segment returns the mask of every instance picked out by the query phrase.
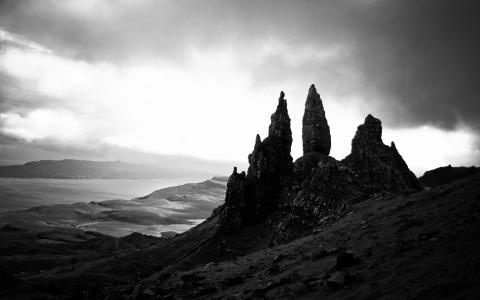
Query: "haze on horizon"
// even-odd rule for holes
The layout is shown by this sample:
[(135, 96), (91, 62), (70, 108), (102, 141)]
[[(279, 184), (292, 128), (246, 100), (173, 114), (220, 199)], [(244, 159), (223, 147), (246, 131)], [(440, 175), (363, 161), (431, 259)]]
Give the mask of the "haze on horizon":
[(332, 135), (332, 156), (340, 160), (350, 152), (350, 143), (357, 127), (369, 113), (383, 120), (385, 144), (393, 140), (409, 166), (417, 175), (442, 165), (473, 165), (480, 161), (480, 86), (477, 81), (480, 76), (480, 36), (479, 5), (474, 1), (396, 1), (390, 0), (332, 1), (252, 1), (212, 0), (206, 1), (46, 0), (26, 1), (0, 0), (0, 161), (5, 162), (64, 158), (141, 160), (142, 156), (161, 156), (167, 162), (175, 157), (195, 157), (207, 160), (245, 163), (253, 147), (256, 133), (266, 137), (270, 114), (274, 111), (280, 90), (286, 93), (293, 134), (292, 157), (301, 156), (301, 123), (308, 87), (314, 82), (323, 100)]

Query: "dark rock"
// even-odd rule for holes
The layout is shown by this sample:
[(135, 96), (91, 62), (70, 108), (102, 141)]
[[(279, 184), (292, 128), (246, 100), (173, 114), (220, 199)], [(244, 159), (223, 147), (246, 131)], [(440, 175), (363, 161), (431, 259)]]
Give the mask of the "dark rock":
[(263, 140), (257, 134), (253, 152), (248, 156), (249, 164), (248, 173), (237, 174), (236, 167), (228, 182), (225, 203), (220, 214), (220, 221), (221, 227), (226, 233), (238, 230), (244, 226), (255, 224), (263, 220), (265, 216), (277, 209), (280, 204), (287, 202), (288, 189), (293, 176), (293, 167), (292, 158), (290, 154), (292, 141), (289, 117), (284, 93), (281, 92), (276, 111), (272, 114), (268, 137)]
[(27, 231), (21, 228), (15, 227), (9, 224), (7, 224), (3, 226), (0, 229), (0, 231), (5, 232), (14, 232)]
[(254, 150), (249, 156), (249, 166), (247, 176), (248, 192), (247, 196), (248, 204), (248, 215), (253, 218), (252, 223), (262, 219), (269, 213), (276, 209), (285, 197), (293, 175), (293, 167), (292, 158), (290, 154), (292, 141), (292, 136), (290, 126), (290, 119), (288, 114), (287, 105), (283, 92), (281, 92), (276, 111), (272, 114), (268, 137), (261, 141), (257, 134)]
[(341, 248), (337, 250), (337, 254), (336, 263), (335, 267), (338, 269), (349, 267), (355, 264), (356, 262), (353, 252), (349, 251), (344, 248)]
[(311, 260), (314, 261), (318, 260), (330, 254), (328, 252), (325, 248), (321, 247), (318, 247), (320, 248), (316, 250), (311, 253)]
[(316, 152), (310, 152), (297, 159), (294, 163), (294, 172), (295, 178), (300, 186), (303, 188), (308, 184), (319, 163), (322, 162), (335, 161), (335, 159), (326, 155)]
[(273, 260), (274, 262), (278, 262), (285, 258), (285, 255), (281, 254), (277, 255), (276, 255)]
[(311, 152), (315, 152), (329, 156), (331, 145), (331, 139), (329, 126), (325, 116), (325, 113), (322, 101), (314, 85), (312, 84), (309, 89), (305, 105), (305, 110), (302, 122), (303, 125), (302, 129), (303, 151), (304, 155)]
[(280, 267), (277, 262), (273, 262), (267, 270), (267, 273), (270, 274), (275, 274), (279, 272), (280, 272)]
[(390, 147), (384, 144), (382, 140), (382, 126), (380, 120), (368, 114), (363, 125), (359, 125), (352, 143), (352, 152), (342, 162), (353, 170), (361, 181), (369, 187), (369, 192), (382, 191), (397, 192), (409, 190), (416, 191), (420, 189), (420, 185), (416, 177), (410, 170), (398, 152), (393, 141)]
[(223, 209), (220, 213), (220, 222), (222, 225), (222, 229), (227, 232), (230, 232), (238, 230), (243, 226), (246, 210), (245, 211), (246, 201), (245, 197), (246, 195), (245, 189), (246, 187), (246, 177), (245, 172), (238, 174), (236, 166), (233, 171), (233, 172), (228, 181), (225, 202)]
[(239, 275), (240, 276), (229, 277), (225, 278), (222, 282), (225, 286), (232, 286), (242, 284), (244, 282), (244, 278), (243, 277)]
[(348, 278), (348, 274), (344, 272), (338, 271), (336, 272), (334, 272), (327, 281), (329, 288), (334, 289), (338, 289), (344, 286)]
[(315, 224), (319, 224), (323, 217), (332, 213), (337, 213), (344, 208), (346, 208), (346, 204), (357, 201), (358, 198), (362, 196), (359, 185), (354, 173), (351, 170), (332, 158), (325, 162), (320, 162), (318, 166), (315, 170), (307, 185), (299, 192), (293, 201), (293, 205), (297, 210), (301, 210), (308, 217), (315, 220)]

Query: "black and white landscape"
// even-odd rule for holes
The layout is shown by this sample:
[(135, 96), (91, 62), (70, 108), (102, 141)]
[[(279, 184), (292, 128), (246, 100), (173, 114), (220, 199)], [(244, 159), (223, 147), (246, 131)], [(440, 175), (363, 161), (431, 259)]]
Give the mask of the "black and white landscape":
[(480, 5), (472, 1), (403, 1), (381, 0), (337, 1), (223, 1), (25, 0), (0, 0), (0, 299), (480, 299), (480, 174), (479, 71)]

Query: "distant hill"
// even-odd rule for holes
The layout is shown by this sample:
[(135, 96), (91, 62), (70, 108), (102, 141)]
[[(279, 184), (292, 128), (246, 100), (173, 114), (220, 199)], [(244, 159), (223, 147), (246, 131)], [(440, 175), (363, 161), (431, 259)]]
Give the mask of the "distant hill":
[(179, 169), (128, 163), (119, 161), (90, 161), (82, 160), (67, 159), (63, 160), (45, 160), (29, 162), (22, 165), (0, 166), (0, 177), (23, 178), (44, 178), (67, 179), (138, 179), (159, 178), (192, 175), (192, 171)]
[(423, 176), (418, 179), (425, 186), (430, 187), (434, 187), (450, 183), (457, 180), (464, 178), (479, 172), (480, 169), (473, 166), (469, 167), (453, 167), (450, 165), (444, 167), (440, 167), (436, 169), (425, 172)]

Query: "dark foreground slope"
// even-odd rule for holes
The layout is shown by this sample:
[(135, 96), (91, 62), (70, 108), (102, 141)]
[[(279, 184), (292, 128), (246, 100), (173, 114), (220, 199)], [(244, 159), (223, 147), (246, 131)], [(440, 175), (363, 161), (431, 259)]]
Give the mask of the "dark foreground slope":
[[(478, 299), (480, 292), (480, 176), (476, 175), (443, 187), (406, 196), (402, 195), (380, 199), (369, 199), (352, 207), (348, 215), (332, 223), (319, 226), (313, 234), (281, 246), (270, 248), (223, 262), (199, 260), (197, 267), (183, 272), (158, 272), (141, 281), (137, 286), (157, 295), (176, 295), (182, 298), (227, 298), (233, 296), (239, 299), (247, 298), (344, 299), (451, 299)], [(347, 249), (347, 254), (342, 254), (343, 249)]]
[[(307, 236), (276, 247), (269, 247), (266, 242), (273, 229), (265, 225), (254, 226), (236, 235), (215, 235), (216, 218), (212, 218), (186, 233), (171, 239), (161, 239), (136, 234), (123, 238), (113, 238), (91, 233), (58, 231), (47, 235), (35, 234), (9, 227), (3, 227), (0, 232), (2, 243), (0, 262), (2, 266), (1, 294), (3, 298), (30, 299), (31, 295), (64, 299), (75, 297), (94, 299), (137, 299), (226, 298), (233, 295), (240, 299), (249, 298), (374, 299), (378, 298), (393, 299), (477, 299), (480, 295), (480, 183), (480, 175), (476, 174), (450, 184), (417, 193), (383, 198), (372, 198), (352, 206), (346, 216), (333, 220), (327, 220)], [(343, 247), (353, 253), (353, 259), (341, 254)], [(8, 240), (16, 240), (8, 247), (3, 246)]]

